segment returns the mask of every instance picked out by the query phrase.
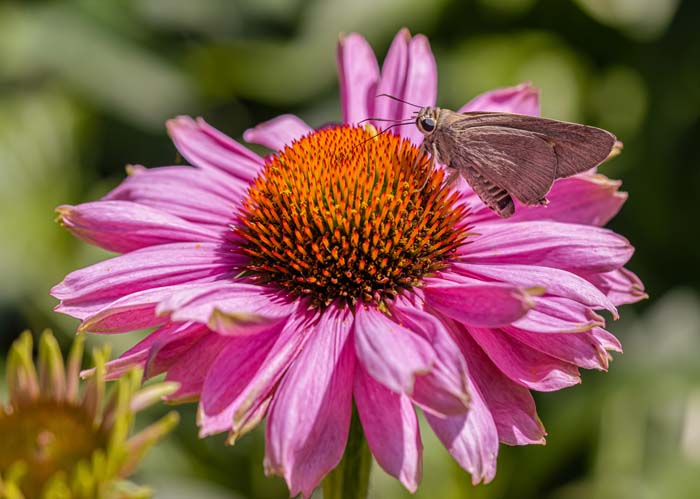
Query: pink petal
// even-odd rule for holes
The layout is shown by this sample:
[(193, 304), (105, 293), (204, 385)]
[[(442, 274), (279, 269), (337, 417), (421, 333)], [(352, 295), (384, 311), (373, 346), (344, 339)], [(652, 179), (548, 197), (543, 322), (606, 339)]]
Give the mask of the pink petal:
[(427, 340), (435, 350), (436, 356), (433, 367), (429, 373), (416, 378), (412, 399), (423, 408), (438, 415), (454, 415), (466, 412), (469, 402), (467, 367), (464, 358), (450, 333), (440, 319), (430, 313), (421, 310), (416, 306), (405, 300), (397, 300), (392, 308), (392, 313), (403, 326), (417, 333)]
[(259, 124), (255, 127), (249, 129), (244, 132), (243, 137), (246, 142), (258, 144), (262, 145), (274, 151), (281, 151), (286, 146), (299, 139), (313, 130), (309, 125), (295, 115), (287, 114), (277, 117), (265, 122)]
[(168, 317), (156, 314), (156, 307), (159, 302), (173, 293), (179, 286), (167, 286), (137, 292), (127, 295), (112, 302), (105, 306), (96, 313), (84, 319), (77, 331), (82, 332), (117, 333), (134, 331), (162, 325), (169, 321)]
[(371, 376), (391, 390), (408, 394), (412, 394), (416, 376), (428, 373), (433, 366), (435, 354), (429, 342), (416, 334), (393, 321), (384, 314), (373, 308), (366, 308), (360, 304), (357, 309), (355, 320), (355, 347), (358, 358), (366, 370)]
[(472, 396), (470, 409), (466, 414), (441, 418), (427, 413), (426, 418), (435, 433), (459, 465), (472, 475), (472, 483), (475, 485), (483, 481), (488, 484), (495, 476), (499, 442), (498, 430), (488, 407), (478, 387), (474, 384), (469, 388)]
[(513, 87), (509, 87), (486, 92), (476, 97), (459, 109), (460, 113), (479, 111), (510, 113), (536, 116), (540, 116), (539, 90), (532, 86), (530, 82), (525, 82)]
[(344, 123), (356, 123), (370, 117), (371, 107), (375, 97), (375, 91), (379, 73), (379, 68), (374, 54), (371, 47), (364, 38), (357, 34), (352, 33), (348, 35), (341, 35), (338, 46), (337, 58), (339, 73), (343, 119)]
[(200, 437), (204, 437), (212, 434), (231, 430), (233, 425), (233, 417), (236, 410), (241, 404), (233, 404), (262, 367), (280, 333), (281, 329), (253, 336), (233, 338), (220, 353), (210, 366), (202, 388), (200, 408)]
[(578, 333), (551, 333), (547, 334), (519, 329), (515, 327), (508, 327), (503, 330), (518, 341), (538, 351), (563, 361), (585, 369), (593, 369), (606, 370), (608, 366), (608, 355), (603, 345), (593, 334), (592, 330)]
[(167, 122), (168, 131), (180, 154), (192, 165), (205, 169), (211, 169), (221, 171), (247, 182), (252, 181), (259, 173), (263, 164), (262, 158), (229, 137), (209, 125), (199, 117), (196, 121), (187, 116), (180, 116)]
[(353, 376), (355, 358), (350, 338), (353, 317), (346, 311), (336, 311), (331, 308), (324, 311), (311, 339), (285, 376), (270, 408), (266, 430), (266, 470), (284, 475), (292, 497), (301, 492), (304, 497), (309, 497), (325, 475), (339, 463), (345, 450), (351, 417)]
[(489, 359), (482, 350), (474, 341), (468, 333), (459, 335), (461, 347), (471, 368), (469, 377), (478, 388), (495, 422), (500, 440), (509, 445), (544, 444), (546, 432), (537, 414), (534, 400), (528, 389), (515, 383), (506, 377)]
[(353, 394), (362, 425), (370, 450), (383, 470), (398, 479), (411, 493), (415, 492), (421, 480), (422, 468), (422, 446), (416, 413), (409, 399), (405, 395), (392, 392), (376, 381), (358, 365), (355, 371)]
[(605, 320), (588, 307), (575, 301), (564, 298), (551, 296), (535, 297), (536, 307), (528, 315), (516, 321), (511, 325), (517, 328), (542, 333), (578, 333), (587, 331), (594, 327), (605, 325)]
[[(273, 334), (274, 343), (268, 348), (264, 345), (260, 347), (260, 354), (265, 354), (263, 358), (257, 355), (247, 358), (238, 365), (229, 363), (224, 355), (219, 358), (216, 367), (207, 378), (207, 393), (202, 395), (202, 406), (201, 435), (207, 435), (231, 429), (231, 439), (237, 438), (266, 402), (284, 374), (304, 346), (315, 326), (315, 316), (307, 316), (299, 314), (290, 318), (276, 337)], [(238, 384), (226, 385), (230, 381), (226, 374), (235, 372), (245, 382), (241, 388)], [(220, 398), (210, 398), (211, 393), (221, 393)], [(220, 392), (219, 384), (223, 384), (226, 392)], [(265, 335), (258, 341), (265, 341), (269, 337)], [(209, 410), (204, 410), (204, 401)]]
[(458, 283), (439, 278), (430, 278), (425, 280), (424, 290), (426, 303), (459, 322), (476, 326), (493, 327), (509, 324), (524, 316), (535, 305), (527, 292), (521, 288), (509, 284), (480, 282), (470, 283)]
[(145, 378), (151, 378), (169, 370), (172, 365), (188, 354), (190, 349), (194, 347), (200, 340), (212, 333), (205, 326), (195, 323), (187, 323), (179, 325), (175, 325), (168, 323), (159, 329), (164, 330), (168, 333), (160, 337), (156, 337), (148, 353), (148, 357), (145, 367)]
[(479, 237), (473, 237), (470, 244), (462, 246), (460, 251), (463, 255), (462, 261), (471, 263), (494, 264), (528, 264), (584, 272), (605, 272), (618, 269), (628, 261), (634, 250), (626, 239), (610, 230), (595, 227), (545, 221), (534, 221), (503, 224), (482, 224), (478, 227)]
[(216, 242), (221, 240), (221, 233), (226, 227), (216, 230), (203, 226), (194, 224), (164, 212), (136, 203), (125, 201), (98, 201), (80, 204), (76, 206), (62, 205), (57, 208), (61, 223), (76, 236), (85, 241), (110, 251), (124, 253), (149, 246), (177, 242)]
[[(63, 301), (57, 310), (82, 319), (85, 315), (77, 315), (70, 313), (78, 307), (84, 312), (96, 313), (99, 308), (120, 297), (143, 290), (165, 286), (210, 280), (229, 274), (237, 263), (238, 258), (229, 251), (222, 250), (220, 243), (173, 243), (140, 249), (93, 265), (70, 273), (62, 282), (52, 288), (51, 295)], [(85, 304), (90, 308), (84, 309)]]
[(223, 280), (181, 289), (179, 293), (174, 293), (160, 303), (157, 312), (161, 314), (171, 312), (173, 321), (196, 321), (207, 325), (213, 330), (221, 334), (232, 335), (248, 335), (267, 330), (294, 313), (297, 303), (277, 291), (263, 286)]
[[(408, 102), (420, 106), (434, 106), (437, 98), (437, 66), (427, 38), (422, 35), (416, 35), (409, 44), (409, 60), (404, 91), (402, 98)], [(401, 135), (409, 139), (415, 144), (422, 144), (423, 136), (416, 126), (403, 126), (401, 130)], [(404, 104), (403, 118), (410, 117), (415, 108)]]
[(214, 226), (219, 229), (226, 227), (234, 220), (234, 214), (247, 191), (249, 184), (217, 170), (205, 170), (184, 166), (176, 166), (148, 169), (138, 166), (128, 166), (129, 175), (122, 183), (103, 198), (103, 200), (115, 200), (135, 202), (199, 225)]
[[(627, 193), (618, 190), (622, 182), (611, 180), (601, 174), (582, 174), (577, 176), (556, 180), (547, 196), (549, 203), (545, 206), (525, 206), (516, 200), (516, 210), (514, 215), (508, 219), (508, 223), (530, 220), (548, 220), (587, 225), (604, 226), (618, 213), (627, 198)], [(470, 215), (470, 221), (476, 224), (487, 221), (504, 221), (482, 203), (474, 197), (469, 204), (474, 208)]]
[(231, 338), (213, 333), (208, 333), (188, 350), (187, 354), (174, 362), (167, 372), (166, 381), (174, 381), (179, 383), (179, 390), (165, 398), (171, 402), (181, 402), (197, 400), (200, 396), (204, 382), (214, 361), (232, 340)]
[(470, 327), (468, 332), (485, 352), (498, 369), (515, 382), (530, 389), (541, 391), (554, 391), (580, 383), (578, 369), (573, 365), (554, 358), (537, 351), (519, 342), (503, 331), (492, 329)]
[(509, 283), (526, 288), (537, 287), (542, 287), (545, 294), (565, 297), (593, 308), (603, 308), (611, 311), (616, 318), (618, 313), (615, 307), (600, 290), (584, 279), (575, 274), (557, 268), (513, 264), (499, 265), (454, 263), (451, 268), (458, 273), (472, 277), (491, 279)]
[(592, 333), (595, 337), (597, 341), (599, 341), (602, 347), (609, 351), (614, 351), (619, 353), (623, 352), (621, 344), (617, 338), (605, 329), (601, 328), (593, 328)]
[(584, 277), (607, 295), (611, 302), (620, 305), (633, 303), (649, 297), (644, 290), (644, 286), (641, 280), (633, 273), (625, 268), (621, 268), (616, 270), (608, 272), (595, 274), (583, 274)]
[[(146, 377), (150, 377), (165, 371), (173, 363), (169, 361), (173, 353), (175, 357), (173, 361), (206, 334), (206, 329), (200, 325), (191, 323), (175, 325), (170, 322), (151, 333), (116, 359), (106, 363), (106, 375), (108, 380), (117, 379), (127, 372), (133, 367), (138, 366), (146, 371)], [(151, 364), (154, 357), (158, 357), (155, 368), (147, 369), (147, 364)]]
[[(376, 91), (377, 95), (386, 94), (399, 98), (403, 96), (406, 80), (406, 74), (408, 67), (408, 49), (411, 38), (409, 30), (403, 27), (396, 35), (390, 47), (382, 66), (381, 75)], [(399, 120), (404, 117), (404, 104), (390, 98), (384, 96), (375, 98), (372, 113), (374, 117), (382, 119)], [(380, 129), (386, 128), (387, 122), (376, 122), (375, 126)]]

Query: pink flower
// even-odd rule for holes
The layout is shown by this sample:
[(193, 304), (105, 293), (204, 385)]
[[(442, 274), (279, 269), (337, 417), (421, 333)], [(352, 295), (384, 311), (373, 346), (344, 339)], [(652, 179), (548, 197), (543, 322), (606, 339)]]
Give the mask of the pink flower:
[[(79, 330), (113, 334), (150, 327), (156, 330), (109, 366), (110, 377), (119, 376), (134, 364), (142, 365), (150, 377), (167, 371), (167, 378), (182, 384), (174, 400), (199, 400), (201, 436), (228, 431), (232, 442), (267, 417), (266, 468), (285, 477), (291, 493), (308, 496), (343, 456), (354, 400), (370, 449), (380, 466), (414, 492), (421, 478), (421, 442), (415, 408), (422, 408), (432, 429), (476, 484), (494, 479), (499, 441), (509, 445), (543, 444), (545, 435), (530, 390), (554, 391), (580, 382), (579, 368), (607, 370), (610, 350), (621, 351), (618, 341), (604, 329), (603, 309), (617, 317), (617, 306), (644, 298), (642, 283), (624, 267), (634, 250), (626, 239), (603, 227), (627, 199), (617, 183), (595, 172), (557, 181), (549, 194), (549, 207), (519, 207), (507, 221), (494, 216), (464, 183), (454, 192), (442, 187), (443, 171), (437, 168), (421, 191), (428, 167), (414, 168), (422, 135), (412, 125), (378, 136), (364, 128), (349, 126), (370, 116), (391, 119), (407, 118), (414, 109), (376, 94), (387, 93), (423, 106), (436, 103), (436, 65), (426, 38), (399, 31), (381, 70), (368, 43), (359, 35), (342, 36), (338, 48), (343, 120), (348, 125), (315, 130), (295, 116), (281, 116), (245, 132), (244, 139), (280, 152), (264, 159), (197, 118), (178, 117), (167, 124), (179, 153), (193, 166), (131, 167), (129, 177), (102, 200), (58, 209), (63, 224), (82, 239), (122, 255), (72, 273), (51, 291), (61, 302), (57, 310), (83, 320)], [(528, 84), (484, 93), (461, 108), (538, 114), (538, 92)]]

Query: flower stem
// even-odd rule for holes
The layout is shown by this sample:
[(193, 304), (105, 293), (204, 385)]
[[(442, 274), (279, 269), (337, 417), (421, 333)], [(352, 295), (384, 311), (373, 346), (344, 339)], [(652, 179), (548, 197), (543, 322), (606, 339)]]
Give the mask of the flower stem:
[(323, 499), (366, 499), (368, 494), (369, 478), (372, 459), (364, 434), (357, 411), (353, 405), (353, 410), (348, 440), (344, 455), (337, 467), (326, 476), (323, 483)]

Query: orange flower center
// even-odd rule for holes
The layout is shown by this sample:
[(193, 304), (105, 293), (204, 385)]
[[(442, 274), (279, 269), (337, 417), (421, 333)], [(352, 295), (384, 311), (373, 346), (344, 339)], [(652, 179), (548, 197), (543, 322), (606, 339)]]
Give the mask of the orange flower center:
[(457, 202), (458, 196), (443, 186), (443, 172), (439, 168), (430, 172), (428, 159), (409, 141), (388, 133), (378, 135), (374, 129), (344, 126), (314, 131), (268, 159), (264, 170), (251, 187), (243, 206), (237, 233), (245, 239), (243, 250), (251, 259), (245, 270), (259, 281), (280, 286), (295, 296), (309, 296), (316, 306), (324, 306), (337, 299), (352, 303), (360, 300), (378, 305), (402, 291), (419, 285), (422, 278), (446, 266), (448, 258), (467, 236), (465, 207)]

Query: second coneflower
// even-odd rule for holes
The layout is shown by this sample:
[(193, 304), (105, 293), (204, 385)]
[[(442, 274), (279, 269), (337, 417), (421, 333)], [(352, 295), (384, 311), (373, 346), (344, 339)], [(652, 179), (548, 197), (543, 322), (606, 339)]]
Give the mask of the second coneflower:
[(7, 358), (7, 379), (9, 400), (0, 407), (0, 498), (15, 499), (134, 499), (151, 497), (150, 490), (127, 481), (147, 449), (169, 431), (177, 421), (177, 413), (173, 412), (137, 433), (131, 434), (135, 413), (175, 391), (176, 385), (172, 383), (157, 383), (141, 389), (141, 372), (136, 368), (116, 383), (112, 390), (106, 390), (105, 365), (108, 359), (108, 349), (96, 350), (93, 354), (94, 368), (89, 380), (81, 384), (79, 376), (83, 354), (84, 336), (75, 340), (66, 366), (54, 336), (48, 331), (41, 335), (38, 363), (33, 361), (32, 334), (26, 331), (13, 345)]
[[(399, 32), (380, 71), (369, 44), (357, 34), (341, 38), (338, 52), (344, 125), (315, 131), (292, 115), (280, 117), (248, 131), (244, 137), (279, 152), (265, 160), (200, 120), (180, 117), (167, 124), (176, 147), (194, 167), (130, 168), (130, 178), (100, 201), (58, 208), (63, 225), (85, 241), (125, 254), (71, 274), (52, 291), (61, 301), (58, 310), (82, 320), (82, 331), (108, 333), (157, 328), (107, 369), (113, 377), (138, 364), (151, 376), (164, 372), (182, 385), (172, 400), (199, 399), (201, 435), (229, 431), (231, 442), (267, 417), (266, 469), (284, 475), (292, 495), (308, 495), (341, 460), (348, 438), (354, 405), (369, 448), (379, 464), (413, 492), (420, 481), (422, 448), (415, 408), (420, 407), (440, 440), (477, 483), (494, 478), (499, 442), (518, 445), (543, 443), (545, 434), (529, 390), (554, 391), (580, 382), (579, 368), (607, 369), (610, 351), (621, 348), (596, 309), (617, 314), (616, 306), (645, 296), (640, 281), (623, 267), (634, 252), (627, 239), (600, 227), (616, 214), (625, 199), (615, 182), (592, 172), (556, 182), (547, 208), (520, 208), (510, 220), (497, 219), (464, 184), (453, 190), (444, 187), (442, 169), (429, 172), (419, 154), (420, 132), (411, 126), (380, 135), (354, 124), (370, 116), (401, 120), (411, 114), (402, 103), (374, 98), (384, 92), (421, 105), (435, 106), (437, 69), (426, 38)], [(538, 114), (538, 93), (528, 85), (484, 93), (462, 109)]]

